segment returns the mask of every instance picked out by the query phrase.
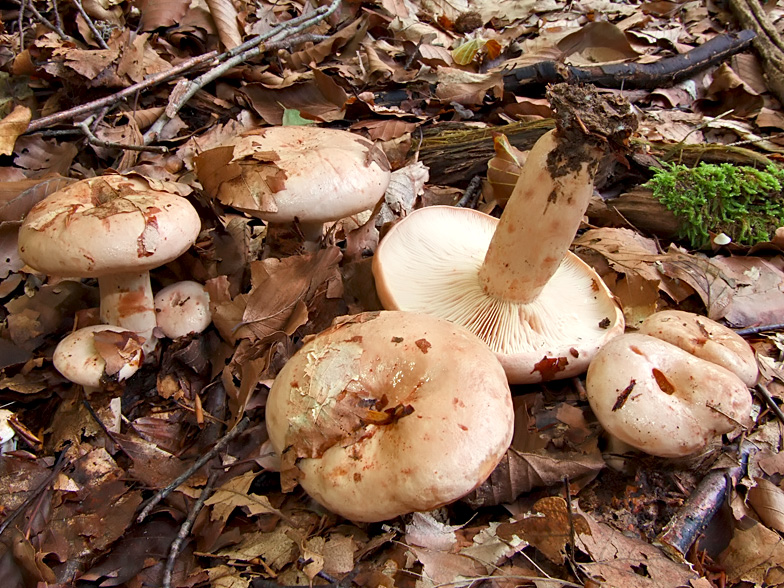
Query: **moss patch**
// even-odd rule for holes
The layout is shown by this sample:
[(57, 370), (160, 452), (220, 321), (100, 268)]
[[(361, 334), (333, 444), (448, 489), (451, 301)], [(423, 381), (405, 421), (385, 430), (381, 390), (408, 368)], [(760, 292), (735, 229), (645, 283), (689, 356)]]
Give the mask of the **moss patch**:
[(709, 231), (726, 233), (737, 243), (749, 245), (769, 240), (776, 229), (784, 224), (784, 168), (772, 165), (762, 169), (725, 163), (719, 164), (701, 163), (693, 168), (676, 164), (665, 164), (662, 169), (655, 170), (653, 178), (645, 184), (659, 201), (677, 216), (681, 222), (681, 237), (687, 240), (692, 247), (699, 248), (708, 246), (710, 241)]

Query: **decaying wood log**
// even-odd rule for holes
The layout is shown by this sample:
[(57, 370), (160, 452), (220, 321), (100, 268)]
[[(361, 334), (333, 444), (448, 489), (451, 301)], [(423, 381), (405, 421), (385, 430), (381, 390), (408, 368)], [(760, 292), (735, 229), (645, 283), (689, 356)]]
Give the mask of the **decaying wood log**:
[[(430, 168), (430, 184), (466, 187), (474, 176), (486, 174), (488, 161), (494, 156), (493, 136), (497, 134), (505, 134), (513, 146), (523, 151), (529, 150), (540, 136), (555, 126), (550, 118), (531, 122), (521, 122), (493, 127), (479, 127), (466, 123), (443, 123), (424, 129), (421, 143), (414, 139), (410, 156), (417, 152), (421, 161)], [(762, 154), (742, 147), (713, 144), (646, 144), (640, 146), (649, 152), (651, 160), (674, 161), (688, 165), (693, 165), (700, 161), (715, 163), (727, 162), (742, 165), (766, 165), (771, 162)]]
[(638, 188), (630, 192), (624, 193), (616, 198), (605, 200), (597, 196), (592, 199), (586, 213), (590, 222), (595, 225), (604, 226), (634, 228), (644, 233), (671, 240), (677, 236), (681, 225), (677, 217), (654, 197), (652, 191), (644, 188)]

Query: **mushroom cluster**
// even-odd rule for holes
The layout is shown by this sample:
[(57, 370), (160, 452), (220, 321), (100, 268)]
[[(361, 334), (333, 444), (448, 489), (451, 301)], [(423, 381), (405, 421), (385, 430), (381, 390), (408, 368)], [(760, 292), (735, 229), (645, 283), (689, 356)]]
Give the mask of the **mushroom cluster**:
[(621, 441), (647, 453), (662, 457), (681, 457), (700, 451), (715, 437), (750, 424), (752, 400), (748, 387), (754, 385), (758, 372), (753, 350), (741, 337), (728, 328), (705, 317), (682, 311), (662, 311), (647, 318), (642, 324), (639, 333), (624, 334), (607, 343), (596, 355), (587, 371), (586, 392), (593, 412), (606, 431)]
[[(179, 257), (194, 243), (201, 228), (201, 223), (197, 210), (180, 193), (169, 191), (164, 186), (137, 175), (108, 175), (82, 180), (52, 194), (34, 206), (19, 229), (18, 244), (20, 257), (30, 267), (48, 275), (62, 277), (97, 277), (100, 293), (100, 317), (104, 324), (132, 333), (141, 339), (144, 353), (149, 353), (157, 343), (152, 331), (157, 323), (149, 271)], [(99, 365), (101, 360), (94, 356), (93, 365)], [(89, 338), (92, 331), (82, 334)], [(168, 183), (173, 189), (179, 185)]]
[(341, 318), (333, 326), (310, 339), (286, 364), (274, 381), (266, 404), (266, 422), (271, 444), (282, 460), (281, 478), (285, 490), (299, 482), (306, 492), (331, 511), (355, 521), (377, 522), (415, 511), (429, 510), (462, 498), (487, 478), (512, 442), (513, 410), (505, 372), (488, 346), (465, 329), (427, 314), (382, 311)]
[(367, 139), (346, 131), (308, 126), (286, 126), (255, 129), (233, 138), (223, 145), (205, 151), (196, 158), (195, 163), (198, 178), (207, 194), (224, 204), (271, 223), (284, 223), (296, 221), (306, 240), (313, 243), (321, 237), (324, 223), (341, 219), (372, 208), (383, 197), (391, 176), (390, 165), (384, 152)]
[[(571, 376), (584, 372), (593, 356), (605, 342), (624, 331), (623, 314), (608, 288), (591, 268), (568, 251), (593, 191), (593, 180), (597, 163), (611, 144), (623, 143), (636, 127), (636, 120), (627, 102), (603, 98), (591, 89), (560, 85), (550, 89), (550, 99), (559, 115), (558, 128), (542, 136), (529, 153), (515, 187), (499, 221), (476, 210), (439, 206), (421, 208), (395, 224), (381, 241), (373, 261), (373, 273), (379, 298), (386, 309), (427, 312), (464, 326), (484, 340), (499, 357), (512, 383), (528, 383)], [(589, 120), (576, 120), (574, 113), (595, 115)]]

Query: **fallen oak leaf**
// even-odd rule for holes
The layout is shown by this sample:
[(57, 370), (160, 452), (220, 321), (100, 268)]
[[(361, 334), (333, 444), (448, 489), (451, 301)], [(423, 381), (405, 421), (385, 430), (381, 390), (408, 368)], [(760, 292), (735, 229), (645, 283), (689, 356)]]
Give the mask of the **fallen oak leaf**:
[(516, 537), (525, 541), (535, 547), (554, 563), (562, 565), (565, 561), (565, 547), (577, 533), (591, 534), (591, 530), (586, 521), (581, 515), (571, 513), (565, 500), (557, 495), (538, 500), (533, 506), (533, 513), (529, 516), (518, 521), (500, 524), (497, 530), (498, 536), (511, 541)]

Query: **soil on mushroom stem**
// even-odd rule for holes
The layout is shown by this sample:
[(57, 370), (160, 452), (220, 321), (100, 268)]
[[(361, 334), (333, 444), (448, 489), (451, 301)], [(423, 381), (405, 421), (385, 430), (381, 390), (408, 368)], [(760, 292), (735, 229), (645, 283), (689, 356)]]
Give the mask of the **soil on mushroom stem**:
[(594, 163), (596, 149), (622, 153), (628, 150), (628, 139), (638, 126), (638, 120), (628, 101), (619, 95), (600, 95), (595, 87), (588, 85), (574, 85), (565, 83), (551, 86), (546, 94), (555, 113), (556, 126), (561, 140), (558, 149), (549, 156), (548, 163), (549, 171), (554, 178), (578, 171), (585, 162)]

